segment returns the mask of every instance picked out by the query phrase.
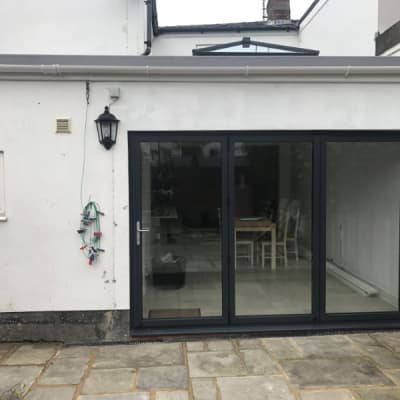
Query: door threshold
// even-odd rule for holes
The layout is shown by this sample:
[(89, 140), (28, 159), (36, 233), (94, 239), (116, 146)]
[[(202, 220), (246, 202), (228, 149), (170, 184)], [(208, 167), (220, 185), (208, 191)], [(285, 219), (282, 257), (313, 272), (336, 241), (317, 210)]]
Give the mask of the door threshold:
[(291, 325), (285, 324), (264, 326), (266, 325), (247, 325), (224, 327), (190, 327), (184, 328), (180, 327), (176, 328), (137, 328), (131, 332), (130, 340), (153, 341), (180, 341), (189, 340), (189, 341), (214, 338), (253, 337), (298, 336), (325, 334), (346, 333), (372, 332), (386, 330), (396, 330), (400, 329), (400, 320), (391, 321), (375, 321), (333, 322), (313, 323), (295, 324)]

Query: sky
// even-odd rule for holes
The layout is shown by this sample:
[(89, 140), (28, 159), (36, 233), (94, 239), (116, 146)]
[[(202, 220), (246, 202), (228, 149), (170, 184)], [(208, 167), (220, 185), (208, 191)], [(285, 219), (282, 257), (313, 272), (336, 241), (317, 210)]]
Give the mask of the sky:
[[(159, 26), (176, 25), (201, 24), (234, 22), (257, 21), (262, 20), (262, 0), (157, 0)], [(296, 19), (300, 18), (312, 2), (312, 0), (291, 0), (292, 19)]]

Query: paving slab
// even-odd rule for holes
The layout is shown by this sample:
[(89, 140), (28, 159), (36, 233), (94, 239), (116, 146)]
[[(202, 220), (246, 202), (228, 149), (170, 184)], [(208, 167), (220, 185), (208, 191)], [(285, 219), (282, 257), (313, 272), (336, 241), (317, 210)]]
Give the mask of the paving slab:
[(331, 359), (286, 360), (280, 363), (287, 373), (292, 383), (300, 387), (317, 386), (329, 386), (333, 387), (342, 386), (375, 385), (394, 385), (368, 358), (354, 357), (353, 358)]
[(82, 394), (101, 394), (124, 393), (132, 391), (134, 386), (134, 382), (136, 375), (134, 369), (126, 368), (120, 369), (112, 369), (98, 370), (92, 369), (90, 372), (88, 377), (85, 382), (82, 390)]
[(74, 346), (70, 347), (66, 347), (62, 349), (57, 353), (56, 358), (85, 358), (89, 359), (97, 350), (97, 347), (87, 346)]
[(88, 359), (84, 358), (63, 358), (59, 359), (53, 359), (50, 365), (43, 375), (39, 380), (39, 384), (44, 385), (68, 385), (79, 384), (79, 383), (87, 366)]
[(0, 343), (0, 359), (8, 352), (14, 347), (15, 347), (15, 344), (13, 343)]
[(188, 353), (189, 373), (192, 378), (228, 376), (238, 376), (245, 375), (246, 371), (238, 355), (233, 352), (206, 352), (202, 353)]
[(249, 375), (253, 375), (276, 374), (280, 372), (272, 359), (265, 350), (257, 349), (249, 350), (242, 350), (241, 353), (245, 362), (246, 367)]
[(400, 352), (400, 332), (377, 332), (379, 333), (375, 333), (371, 334), (372, 337), (382, 344), (390, 347), (393, 351)]
[(291, 359), (295, 359), (302, 358), (302, 354), (299, 349), (293, 345), (289, 338), (270, 338), (266, 339), (261, 340), (264, 346), (270, 354), (274, 357), (279, 360)]
[(359, 349), (344, 336), (338, 335), (332, 335), (328, 336), (321, 336), (299, 337), (292, 339), (300, 349), (305, 358), (321, 358), (326, 357), (331, 358), (352, 357), (360, 356), (361, 353)]
[(184, 365), (184, 360), (181, 343), (147, 343), (145, 344), (106, 346), (100, 347), (94, 363), (94, 368), (132, 368), (158, 366), (169, 365)]
[(376, 345), (363, 345), (362, 349), (366, 355), (379, 365), (380, 367), (388, 369), (393, 369), (400, 368), (400, 355), (392, 352), (382, 345), (376, 343)]
[(392, 369), (390, 370), (386, 370), (384, 371), (385, 375), (389, 376), (389, 377), (396, 385), (400, 385), (400, 369)]
[(349, 390), (343, 389), (339, 389), (335, 390), (331, 390), (313, 391), (302, 391), (300, 395), (300, 400), (355, 400), (355, 399)]
[(210, 341), (206, 342), (208, 347), (208, 350), (211, 351), (228, 351), (233, 350), (233, 345), (231, 341), (229, 340), (217, 340), (215, 341)]
[(217, 378), (217, 383), (220, 390), (221, 400), (293, 400), (295, 399), (291, 393), (284, 379), (280, 377), (253, 377), (245, 377)]
[(204, 342), (187, 342), (187, 350), (191, 352), (203, 351), (205, 350), (205, 346)]
[(240, 349), (256, 349), (263, 348), (261, 341), (258, 339), (242, 339), (237, 341)]
[(58, 387), (54, 388), (37, 388), (33, 390), (26, 396), (25, 400), (72, 400), (76, 389), (75, 387)]
[(189, 400), (189, 397), (188, 392), (184, 391), (172, 391), (168, 392), (157, 392), (156, 395), (156, 400)]
[(44, 364), (54, 355), (57, 349), (57, 345), (51, 344), (27, 344), (21, 346), (1, 363), (7, 365), (23, 365)]
[(368, 334), (349, 334), (347, 335), (346, 335), (350, 340), (361, 346), (368, 345), (376, 345), (379, 343), (375, 340), (376, 339)]
[(150, 394), (146, 392), (136, 392), (138, 393), (121, 394), (99, 395), (83, 395), (78, 397), (78, 400), (150, 400)]
[(137, 387), (140, 389), (188, 389), (188, 377), (187, 370), (185, 366), (171, 366), (165, 367), (147, 367), (139, 369), (138, 374), (138, 378)]
[(357, 390), (356, 392), (360, 398), (362, 400), (400, 400), (400, 389), (398, 388), (388, 389), (370, 388), (372, 389)]
[(0, 394), (4, 393), (15, 387), (15, 388), (22, 389), (21, 392), (26, 393), (37, 377), (38, 377), (42, 370), (42, 367), (38, 366), (0, 366)]
[(216, 400), (217, 396), (216, 383), (213, 378), (194, 378), (192, 380), (193, 400)]

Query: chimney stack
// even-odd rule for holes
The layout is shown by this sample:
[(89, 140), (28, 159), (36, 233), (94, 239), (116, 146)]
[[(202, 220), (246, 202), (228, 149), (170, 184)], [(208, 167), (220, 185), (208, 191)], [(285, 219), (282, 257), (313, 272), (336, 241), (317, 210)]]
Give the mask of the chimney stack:
[(268, 18), (268, 22), (272, 24), (276, 24), (287, 23), (291, 21), (291, 17), (290, 0), (268, 0), (267, 9)]

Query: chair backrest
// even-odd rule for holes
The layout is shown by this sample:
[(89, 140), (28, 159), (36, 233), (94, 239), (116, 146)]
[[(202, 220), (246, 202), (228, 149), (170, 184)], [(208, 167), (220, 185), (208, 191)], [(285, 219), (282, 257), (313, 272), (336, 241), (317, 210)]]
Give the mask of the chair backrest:
[(288, 237), (293, 238), (297, 240), (300, 222), (300, 209), (298, 201), (293, 201), (288, 207), (285, 213), (285, 216), (281, 230), (281, 235), (280, 239), (286, 240)]

